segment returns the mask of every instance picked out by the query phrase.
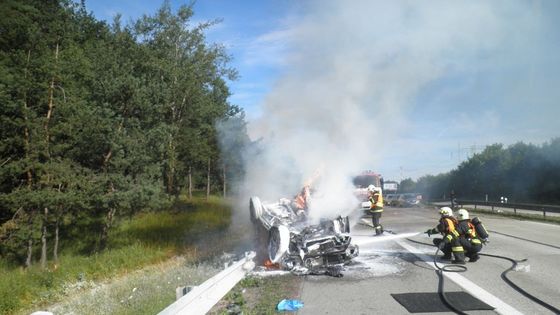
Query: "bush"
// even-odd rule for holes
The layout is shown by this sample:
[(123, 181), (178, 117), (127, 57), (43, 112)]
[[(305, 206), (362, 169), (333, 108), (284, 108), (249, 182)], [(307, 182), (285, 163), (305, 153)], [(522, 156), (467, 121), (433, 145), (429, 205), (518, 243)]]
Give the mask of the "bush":
[[(107, 279), (163, 261), (175, 255), (189, 253), (194, 247), (194, 241), (203, 236), (225, 230), (230, 222), (230, 209), (223, 202), (196, 200), (187, 204), (183, 202), (167, 211), (141, 213), (130, 219), (122, 220), (110, 234), (108, 249), (98, 254), (86, 255), (81, 253), (78, 246), (74, 246), (69, 239), (67, 251), (60, 255), (58, 267), (51, 264), (47, 270), (43, 270), (36, 264), (27, 270), (7, 264), (3, 261), (0, 265), (0, 314), (9, 314), (31, 305), (42, 306), (60, 300), (73, 291), (88, 288), (87, 282)], [(214, 255), (213, 249), (205, 249), (206, 251), (199, 251), (194, 255), (188, 255), (193, 259), (206, 259), (208, 255)]]

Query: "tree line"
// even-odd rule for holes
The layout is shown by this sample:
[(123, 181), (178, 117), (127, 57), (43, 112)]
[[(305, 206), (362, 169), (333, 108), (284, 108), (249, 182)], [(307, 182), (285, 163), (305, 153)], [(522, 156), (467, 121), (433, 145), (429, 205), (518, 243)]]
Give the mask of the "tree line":
[(399, 189), (405, 192), (419, 192), (429, 199), (449, 199), (452, 190), (457, 198), (461, 199), (499, 201), (502, 196), (507, 197), (509, 202), (526, 203), (555, 204), (560, 203), (560, 138), (554, 138), (540, 145), (528, 144), (520, 142), (506, 147), (502, 144), (495, 144), (487, 146), (481, 153), (475, 154), (450, 172), (434, 175), (421, 176), (416, 182), (409, 178), (402, 181)]
[[(181, 7), (174, 12), (166, 1), (154, 15), (146, 15), (124, 26), (117, 15), (112, 23), (98, 20), (86, 11), (85, 2), (77, 3), (70, 0), (5, 0), (0, 5), (0, 256), (29, 267), (37, 257), (44, 268), (50, 259), (57, 261), (62, 239), (80, 240), (89, 251), (102, 251), (107, 245), (109, 232), (118, 217), (132, 215), (140, 210), (164, 208), (183, 191), (191, 198), (193, 189), (226, 193), (226, 182), (242, 177), (241, 148), (248, 143), (243, 110), (227, 101), (230, 94), (227, 82), (237, 78), (237, 71), (229, 66), (230, 58), (222, 45), (207, 43), (204, 32), (219, 20), (193, 24), (193, 5)], [(234, 145), (218, 141), (218, 135), (226, 132)]]

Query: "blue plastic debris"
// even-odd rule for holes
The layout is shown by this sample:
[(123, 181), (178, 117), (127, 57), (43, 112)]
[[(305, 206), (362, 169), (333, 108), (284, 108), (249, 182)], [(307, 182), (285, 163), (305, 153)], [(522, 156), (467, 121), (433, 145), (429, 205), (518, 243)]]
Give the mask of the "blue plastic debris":
[(290, 300), (284, 299), (278, 303), (277, 308), (278, 311), (296, 311), (305, 305), (302, 302), (298, 300)]

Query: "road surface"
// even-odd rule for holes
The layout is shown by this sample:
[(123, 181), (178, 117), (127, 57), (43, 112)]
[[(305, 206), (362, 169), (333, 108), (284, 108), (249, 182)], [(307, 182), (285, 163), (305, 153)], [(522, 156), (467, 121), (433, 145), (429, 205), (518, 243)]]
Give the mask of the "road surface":
[[(308, 276), (303, 280), (300, 296), (305, 305), (297, 314), (411, 314), (390, 295), (393, 293), (438, 292), (438, 277), (432, 264), (435, 248), (431, 245), (431, 239), (422, 232), (436, 225), (440, 214), (433, 208), (395, 208), (387, 207), (381, 221), (385, 228), (394, 232), (375, 237), (372, 227), (357, 223), (352, 229), (353, 239), (360, 247), (360, 255), (344, 273), (344, 277)], [(560, 225), (481, 215), (487, 229), (492, 231), (489, 244), (483, 248), (482, 253), (507, 256), (517, 260), (528, 258), (526, 262), (519, 263), (518, 270), (507, 273), (509, 279), (532, 295), (558, 309), (560, 305)], [(468, 314), (553, 314), (555, 313), (525, 297), (502, 280), (500, 274), (512, 266), (510, 261), (489, 257), (482, 257), (477, 263), (467, 263), (468, 271), (460, 273), (446, 273), (444, 285), (446, 292), (464, 291), (494, 307), (494, 311), (467, 311)], [(453, 312), (441, 312), (440, 314), (453, 314)]]

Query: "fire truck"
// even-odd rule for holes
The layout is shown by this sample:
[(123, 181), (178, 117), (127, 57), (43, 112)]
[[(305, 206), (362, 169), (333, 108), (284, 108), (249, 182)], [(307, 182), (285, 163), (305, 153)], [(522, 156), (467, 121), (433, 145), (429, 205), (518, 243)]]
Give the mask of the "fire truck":
[(353, 183), (356, 189), (356, 195), (360, 201), (367, 201), (368, 197), (368, 189), (367, 191), (368, 186), (373, 185), (377, 187), (383, 187), (383, 176), (370, 170), (367, 170), (353, 178)]

